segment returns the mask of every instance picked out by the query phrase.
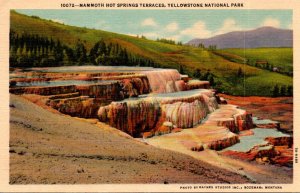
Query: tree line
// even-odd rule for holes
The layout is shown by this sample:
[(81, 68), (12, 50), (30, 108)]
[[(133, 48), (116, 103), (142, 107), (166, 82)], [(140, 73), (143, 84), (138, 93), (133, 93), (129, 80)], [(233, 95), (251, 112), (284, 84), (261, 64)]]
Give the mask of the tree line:
[(179, 45), (183, 45), (181, 41), (180, 41), (176, 43), (177, 42), (171, 39), (161, 38), (162, 39), (157, 38), (156, 41), (159, 42), (165, 43), (173, 45), (177, 45), (175, 44)]
[(293, 76), (293, 72), (291, 71), (286, 71), (283, 69), (279, 67), (275, 66), (272, 64), (271, 64), (267, 61), (261, 61), (254, 59), (246, 59), (246, 64), (251, 66), (255, 66), (255, 67), (267, 70), (273, 72), (277, 72), (281, 74), (284, 74), (289, 76)]
[(32, 67), (55, 66), (80, 65), (90, 64), (97, 65), (105, 65), (118, 66), (122, 65), (131, 66), (138, 66), (161, 67), (160, 65), (151, 59), (128, 52), (127, 49), (116, 43), (106, 42), (102, 39), (94, 44), (94, 46), (88, 51), (86, 47), (86, 42), (78, 39), (74, 46), (70, 46), (63, 43), (58, 39), (56, 40), (44, 36), (29, 34), (19, 34), (11, 30), (10, 35), (10, 67)]
[(277, 83), (273, 88), (272, 92), (272, 96), (274, 97), (287, 96), (293, 96), (293, 88), (290, 84), (289, 86), (283, 85), (279, 86)]
[(206, 50), (212, 51), (216, 51), (217, 49), (217, 45), (210, 45), (206, 48), (204, 44), (200, 43), (196, 46), (195, 44), (194, 46), (199, 48), (203, 50), (208, 49)]
[(193, 74), (193, 78), (197, 78), (196, 79), (209, 81), (211, 86), (213, 87), (217, 84), (216, 83), (214, 79), (215, 75), (209, 71), (204, 72), (206, 73), (201, 72), (201, 70), (200, 69), (196, 69)]

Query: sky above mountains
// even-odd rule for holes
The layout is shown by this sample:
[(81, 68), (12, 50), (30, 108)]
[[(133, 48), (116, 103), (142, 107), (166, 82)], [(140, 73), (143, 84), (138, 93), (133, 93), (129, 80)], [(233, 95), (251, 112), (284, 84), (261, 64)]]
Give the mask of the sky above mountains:
[(57, 22), (75, 26), (92, 28), (97, 29), (136, 36), (137, 35), (143, 35), (150, 39), (163, 38), (172, 39), (178, 41), (186, 42), (194, 38), (208, 38), (217, 35), (233, 31), (248, 30), (258, 28), (264, 26), (268, 26), (285, 29), (292, 29), (292, 10), (115, 10), (29, 10), (22, 10), (15, 11), (28, 15), (34, 15), (45, 19), (49, 19)]

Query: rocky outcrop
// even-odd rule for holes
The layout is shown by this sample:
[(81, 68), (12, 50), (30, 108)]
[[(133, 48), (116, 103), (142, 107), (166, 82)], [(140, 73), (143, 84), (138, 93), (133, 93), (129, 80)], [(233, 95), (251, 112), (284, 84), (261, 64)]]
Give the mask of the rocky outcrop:
[(180, 78), (181, 76), (181, 80), (183, 80), (186, 84), (191, 78), (187, 75), (181, 75)]
[(237, 108), (236, 106), (232, 105), (220, 105), (222, 106), (222, 110), (214, 112), (214, 113), (210, 115), (209, 119), (207, 120), (205, 124), (220, 126), (223, 126), (229, 129), (231, 132), (236, 133), (253, 128), (254, 126), (252, 119), (252, 114), (247, 113), (245, 110)]
[(140, 78), (136, 78), (124, 79), (120, 80), (120, 82), (125, 99), (126, 98), (132, 97), (136, 97), (143, 94), (147, 94), (151, 92), (151, 90), (148, 79), (146, 77), (142, 77)]
[(254, 125), (255, 123), (256, 127), (261, 128), (268, 128), (275, 129), (273, 128), (280, 129), (280, 123), (276, 121), (265, 119), (260, 119), (256, 117), (252, 120), (254, 120)]
[(55, 86), (41, 87), (35, 86), (37, 87), (23, 87), (11, 88), (9, 89), (10, 93), (17, 94), (29, 94), (46, 95), (56, 95), (61, 94), (72, 93), (76, 92), (76, 88), (75, 85), (69, 85), (65, 86)]
[(201, 151), (205, 149), (220, 150), (231, 146), (239, 142), (240, 140), (238, 135), (230, 130), (229, 128), (237, 128), (234, 120), (233, 115), (237, 114), (239, 110), (233, 105), (219, 105), (219, 108), (209, 114), (201, 123), (194, 127), (189, 129), (184, 129), (180, 132), (173, 135), (162, 136), (158, 137), (144, 139), (150, 144), (155, 145), (161, 147), (165, 147), (172, 150), (176, 151), (185, 152), (185, 150), (192, 151)]
[(167, 93), (180, 91), (182, 90), (177, 90), (175, 83), (176, 81), (180, 81), (181, 80), (181, 76), (179, 72), (177, 70), (173, 69), (158, 69), (160, 70), (155, 70), (145, 71), (141, 72), (141, 73), (146, 75), (149, 81), (151, 88), (152, 92), (157, 93)]
[(239, 132), (240, 131), (247, 130), (253, 128), (254, 126), (252, 118), (252, 114), (249, 113), (244, 110), (240, 109), (239, 108), (239, 112), (233, 116), (236, 125)]
[(137, 96), (143, 94), (147, 94), (151, 92), (151, 89), (150, 84), (146, 75), (140, 74), (126, 73), (123, 73), (119, 74), (114, 74), (110, 75), (106, 74), (101, 76), (95, 77), (93, 77), (93, 80), (114, 80), (118, 81), (121, 85), (123, 93), (125, 98)]
[[(42, 87), (36, 88), (38, 86), (31, 86), (30, 85), (31, 82), (34, 85), (38, 83), (42, 83), (55, 80), (54, 83), (57, 81), (63, 81), (68, 80), (70, 83), (75, 85), (76, 83), (72, 83), (72, 79), (78, 81), (78, 80), (85, 81), (85, 84), (76, 85), (76, 89), (81, 95), (86, 96), (113, 99), (118, 100), (130, 97), (134, 97), (143, 94), (147, 94), (151, 92), (151, 88), (148, 79), (146, 75), (135, 74), (129, 73), (90, 73), (86, 74), (82, 73), (42, 73), (38, 76), (42, 78), (15, 78), (10, 81), (11, 92), (16, 93), (23, 94), (21, 93), (30, 94), (40, 94), (39, 91)], [(23, 89), (23, 86), (29, 86), (30, 88)], [(53, 85), (49, 90), (56, 89)], [(48, 93), (42, 95), (47, 95), (52, 94), (52, 91)], [(62, 94), (64, 93), (55, 92), (53, 94)]]
[(217, 122), (217, 126), (224, 126), (230, 130), (230, 131), (234, 133), (238, 133), (239, 131), (239, 130), (234, 119), (235, 118), (219, 118), (215, 121)]
[(58, 99), (62, 99), (71, 98), (78, 97), (81, 95), (77, 92), (72, 93), (62, 94), (61, 94), (49, 96), (50, 97), (47, 99), (53, 100)]
[(117, 102), (113, 102), (109, 105), (104, 107), (100, 107), (98, 113), (98, 117), (100, 121), (108, 123), (108, 124), (133, 136), (138, 137), (143, 132), (145, 132), (155, 128), (161, 114), (161, 110), (158, 102), (154, 100), (153, 101), (137, 100), (128, 100), (130, 101)]
[(65, 114), (78, 117), (87, 118), (93, 118), (97, 117), (97, 112), (100, 106), (107, 103), (108, 102), (102, 100), (86, 97), (88, 96), (79, 96), (81, 97), (68, 98), (49, 100), (48, 99), (47, 105), (55, 109), (64, 114)]
[(187, 87), (189, 90), (196, 89), (208, 89), (210, 88), (210, 84), (209, 81), (192, 80), (191, 81), (190, 79), (187, 83)]
[(240, 141), (237, 135), (232, 133), (228, 134), (230, 135), (225, 135), (223, 138), (211, 141), (211, 142), (206, 143), (206, 146), (210, 149), (217, 150), (221, 150), (227, 147), (229, 147), (239, 142)]
[[(219, 105), (219, 109), (210, 114), (206, 120), (200, 125), (192, 130), (200, 141), (203, 143), (204, 147), (215, 150), (221, 150), (225, 148), (229, 147), (239, 142), (239, 138), (238, 134), (240, 133), (241, 129), (247, 129), (251, 128), (252, 123), (252, 119), (248, 119), (252, 114), (247, 115), (246, 111), (239, 109), (233, 105)], [(242, 120), (244, 122), (243, 127), (240, 126), (238, 122)], [(248, 121), (251, 123), (246, 123)]]
[[(202, 129), (196, 128), (196, 138), (202, 139), (201, 143), (186, 143), (191, 151), (201, 151), (205, 148), (220, 150), (236, 143), (240, 140), (236, 133), (253, 127), (251, 114), (246, 113), (244, 110), (239, 109), (234, 106), (226, 105), (222, 108), (222, 111), (218, 111), (218, 103), (224, 103), (220, 98), (215, 95), (216, 91), (210, 89), (209, 81), (192, 80), (187, 76), (181, 75), (176, 69), (160, 69), (146, 68), (141, 70), (130, 68), (134, 72), (119, 71), (105, 71), (106, 67), (103, 67), (104, 72), (94, 71), (88, 71), (68, 72), (63, 71), (55, 72), (24, 72), (28, 78), (12, 80), (10, 91), (17, 94), (29, 93), (27, 94), (50, 95), (46, 104), (62, 113), (74, 116), (86, 118), (95, 118), (129, 134), (134, 137), (141, 137), (146, 138), (181, 131), (186, 128), (193, 128), (198, 127), (200, 123), (204, 123)], [(58, 84), (78, 84), (69, 86), (19, 87), (17, 85), (18, 81), (22, 82), (43, 81), (52, 81)], [(217, 112), (209, 116), (211, 112)]]
[(80, 95), (84, 96), (88, 96), (94, 98), (98, 98), (110, 100), (120, 100), (124, 99), (124, 95), (122, 92), (122, 90), (120, 84), (117, 82), (110, 82), (108, 83), (101, 83), (85, 85), (76, 85), (76, 91), (80, 93)]
[(165, 102), (163, 101), (162, 107), (165, 118), (167, 121), (171, 122), (180, 128), (190, 128), (200, 123), (208, 114), (212, 112), (217, 108), (217, 104), (214, 97), (212, 96), (210, 97), (205, 94), (201, 95), (197, 96), (199, 97), (192, 98), (192, 100), (188, 99), (182, 100), (184, 101), (175, 102), (167, 101)]
[(285, 136), (287, 137), (267, 137), (265, 140), (269, 142), (271, 144), (275, 146), (288, 146), (290, 149), (293, 145), (293, 137)]
[(269, 137), (266, 139), (269, 143), (268, 144), (256, 146), (247, 152), (240, 152), (229, 150), (222, 152), (223, 155), (229, 156), (241, 159), (243, 160), (254, 161), (265, 164), (266, 163), (271, 164), (275, 164), (290, 167), (292, 167), (293, 163), (293, 149), (288, 146), (292, 143), (289, 141), (293, 139), (290, 137), (283, 137), (275, 138)]
[(229, 150), (221, 153), (223, 154), (223, 155), (235, 157), (240, 159), (247, 160), (251, 161), (256, 160), (259, 162), (260, 162), (264, 160), (266, 161), (271, 159), (269, 158), (273, 158), (278, 155), (279, 155), (279, 152), (276, 151), (273, 145), (265, 144), (267, 145), (260, 146), (256, 146), (247, 152), (240, 152)]
[[(100, 107), (98, 114), (99, 120), (107, 123), (133, 136), (141, 136), (142, 133), (151, 131), (154, 132), (158, 130), (162, 130), (161, 125), (162, 127), (163, 122), (167, 121), (180, 128), (188, 128), (200, 123), (207, 115), (209, 113), (213, 111), (217, 108), (217, 104), (213, 95), (209, 90), (198, 90), (198, 92), (182, 93), (177, 93), (176, 96), (171, 97), (167, 94), (154, 95), (143, 98), (130, 99), (119, 102), (113, 102), (109, 105), (104, 107)], [(164, 132), (169, 131), (165, 128)], [(182, 94), (185, 96), (180, 96)]]

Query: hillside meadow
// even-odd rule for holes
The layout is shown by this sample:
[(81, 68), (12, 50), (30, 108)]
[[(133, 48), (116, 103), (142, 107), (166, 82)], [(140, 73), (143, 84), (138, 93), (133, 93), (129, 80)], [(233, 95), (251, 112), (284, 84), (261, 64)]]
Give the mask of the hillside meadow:
[[(128, 54), (144, 58), (158, 65), (154, 67), (169, 68), (173, 68), (177, 69), (182, 73), (188, 74), (197, 78), (210, 80), (214, 88), (221, 92), (233, 95), (246, 96), (256, 95), (257, 96), (272, 96), (275, 85), (287, 87), (292, 86), (292, 77), (244, 63), (245, 59), (253, 59), (267, 60), (275, 66), (280, 65), (288, 71), (292, 70), (292, 48), (267, 48), (272, 50), (272, 54), (268, 51), (258, 49), (253, 51), (246, 51), (247, 55), (243, 55), (244, 50), (236, 49), (228, 49), (216, 52), (206, 49), (198, 48), (185, 45), (170, 44), (151, 40), (144, 38), (125, 35), (99, 30), (66, 25), (32, 16), (27, 16), (11, 10), (10, 30), (20, 35), (25, 34), (37, 35), (58, 40), (71, 48), (75, 47), (78, 40), (83, 42), (88, 55), (95, 44), (101, 40), (108, 44), (117, 44), (127, 50)], [(226, 57), (218, 52), (226, 52), (230, 57)], [(196, 70), (200, 73), (195, 77)]]

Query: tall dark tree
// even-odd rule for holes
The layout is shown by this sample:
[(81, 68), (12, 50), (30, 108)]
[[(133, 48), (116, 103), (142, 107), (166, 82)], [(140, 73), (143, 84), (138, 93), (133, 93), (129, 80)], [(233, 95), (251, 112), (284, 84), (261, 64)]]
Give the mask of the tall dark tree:
[(237, 73), (237, 77), (242, 77), (243, 76), (243, 72), (240, 66)]
[(185, 73), (184, 68), (182, 65), (179, 65), (179, 72), (180, 74), (184, 74)]
[(201, 79), (202, 74), (201, 76), (201, 70), (200, 69), (196, 69), (193, 75), (194, 78)]
[(75, 47), (75, 56), (79, 65), (82, 65), (87, 62), (87, 52), (85, 47), (82, 41), (78, 40), (78, 41)]
[(273, 89), (272, 94), (273, 97), (278, 97), (280, 93), (279, 92), (279, 86), (276, 84)]
[(210, 75), (208, 79), (208, 81), (209, 81), (211, 86), (215, 86), (215, 83), (213, 75)]
[(292, 87), (291, 85), (287, 87), (287, 96), (293, 96), (293, 85)]
[(286, 96), (287, 92), (287, 89), (285, 85), (282, 85), (280, 88), (280, 96)]

